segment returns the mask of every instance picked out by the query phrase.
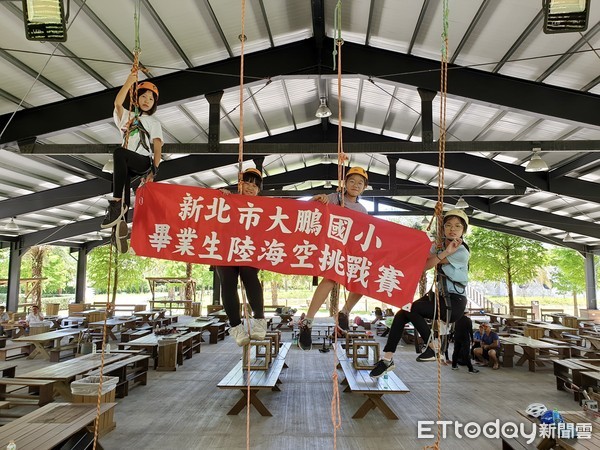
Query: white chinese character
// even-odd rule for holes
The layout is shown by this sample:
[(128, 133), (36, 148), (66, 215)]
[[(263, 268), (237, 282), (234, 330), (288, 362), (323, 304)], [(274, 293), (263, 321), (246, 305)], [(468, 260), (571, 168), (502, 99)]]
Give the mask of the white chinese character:
[(291, 263), (290, 266), (294, 267), (313, 268), (315, 266), (311, 263), (307, 263), (306, 260), (310, 258), (317, 249), (316, 245), (312, 244), (308, 241), (304, 240), (302, 245), (299, 244), (294, 247), (293, 251), (298, 260), (298, 263)]
[(250, 226), (255, 226), (258, 224), (260, 217), (260, 213), (262, 213), (264, 209), (256, 207), (255, 208), (253, 203), (247, 202), (248, 207), (241, 207), (237, 209), (240, 213), (239, 219), (239, 223), (244, 225), (245, 230), (249, 230)]
[(284, 219), (289, 219), (289, 216), (286, 214), (282, 214), (282, 206), (276, 206), (277, 211), (275, 215), (268, 217), (274, 221), (271, 226), (265, 231), (270, 231), (278, 227), (280, 228), (282, 233), (290, 234), (292, 233), (285, 225), (283, 222)]
[(253, 255), (256, 249), (251, 238), (247, 236), (243, 239), (235, 237), (231, 238), (231, 243), (227, 261), (231, 261), (234, 255), (236, 255), (240, 258), (235, 259), (235, 262), (250, 262)]
[(575, 437), (575, 424), (573, 423), (558, 423), (557, 426), (557, 437), (559, 438), (570, 439)]
[(151, 246), (155, 248), (158, 252), (164, 248), (166, 248), (172, 239), (169, 235), (170, 226), (167, 224), (155, 224), (155, 233), (148, 236), (150, 237), (149, 241)]
[(555, 424), (549, 424), (541, 423), (539, 427), (539, 437), (544, 438), (554, 438), (555, 436)]
[(369, 275), (369, 270), (372, 264), (366, 257), (352, 256), (349, 255), (347, 259), (348, 263), (347, 274), (347, 278), (348, 282), (360, 282), (363, 287), (367, 288), (367, 284), (368, 284), (366, 279)]
[(193, 239), (198, 237), (195, 230), (191, 227), (187, 227), (180, 230), (180, 231), (177, 235), (179, 241), (176, 246), (176, 250), (172, 253), (179, 253), (182, 255), (186, 255), (193, 256), (194, 245), (191, 245)]
[[(367, 233), (364, 241), (361, 245), (361, 249), (365, 252), (369, 249), (370, 244), (373, 237), (373, 234), (375, 227), (373, 224), (369, 224), (369, 229)], [(377, 249), (381, 248), (382, 243), (379, 237), (375, 237), (376, 240), (375, 243)], [(354, 237), (355, 241), (361, 240), (363, 236), (363, 232), (361, 232)]]
[(208, 210), (212, 211), (211, 213), (206, 215), (205, 218), (207, 221), (217, 216), (217, 221), (221, 223), (226, 223), (230, 222), (230, 218), (227, 214), (227, 216), (223, 215), (232, 208), (226, 204), (226, 202), (224, 198), (215, 197), (213, 200), (213, 204), (206, 206)]
[(211, 258), (221, 260), (223, 259), (221, 255), (217, 254), (218, 249), (218, 245), (221, 241), (217, 238), (217, 234), (214, 230), (209, 236), (207, 235), (202, 245), (208, 252), (208, 254), (198, 254), (199, 257), (204, 258)]
[(399, 270), (390, 265), (389, 267), (383, 266), (379, 268), (380, 276), (376, 282), (379, 284), (379, 289), (375, 292), (386, 292), (389, 298), (392, 296), (392, 290), (401, 290), (400, 285), (399, 287), (400, 281), (396, 278), (399, 276), (404, 277), (403, 273)]
[(298, 211), (297, 223), (296, 224), (295, 231), (302, 232), (308, 234), (313, 234), (318, 237), (322, 229), (322, 224), (321, 226), (320, 221), (322, 214), (319, 210), (315, 208), (314, 211), (306, 210), (302, 210)]
[(329, 225), (327, 232), (327, 237), (331, 238), (340, 242), (346, 245), (351, 229), (353, 222), (353, 220), (347, 217), (331, 214), (330, 217), (331, 217)]
[(345, 258), (344, 258), (340, 249), (332, 251), (327, 243), (325, 247), (321, 254), (319, 260), (321, 272), (322, 271), (328, 270), (333, 268), (338, 275), (344, 276), (344, 264)]
[(268, 261), (274, 266), (275, 266), (281, 263), (287, 255), (284, 250), (284, 243), (280, 243), (275, 238), (272, 242), (265, 241), (265, 247), (261, 247), (262, 255), (258, 256), (258, 260), (266, 259)]
[(180, 211), (178, 216), (183, 220), (193, 217), (195, 222), (198, 222), (201, 211), (204, 206), (200, 202), (204, 201), (204, 198), (200, 196), (194, 200), (191, 195), (192, 194), (186, 193), (182, 203), (180, 203)]
[(592, 428), (592, 424), (590, 423), (577, 423), (576, 426), (576, 430), (577, 438), (580, 439), (591, 439)]

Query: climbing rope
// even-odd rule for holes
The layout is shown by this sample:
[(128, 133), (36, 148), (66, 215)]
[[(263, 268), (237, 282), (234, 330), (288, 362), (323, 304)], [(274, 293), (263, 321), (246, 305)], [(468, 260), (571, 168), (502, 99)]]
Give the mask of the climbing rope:
[[(244, 54), (246, 37), (245, 34), (245, 24), (246, 4), (245, 0), (241, 0), (241, 32), (238, 37), (241, 43), (240, 52), (240, 78), (239, 101), (240, 114), (239, 121), (238, 169), (238, 193), (242, 193), (243, 169), (244, 133)], [(251, 346), (247, 344), (242, 351), (246, 352), (246, 376), (247, 386), (246, 397), (247, 401), (246, 408), (246, 449), (250, 450), (250, 421), (251, 399), (251, 379), (250, 375), (251, 361)], [(243, 313), (245, 319), (246, 331), (249, 337), (251, 333), (250, 322), (250, 315), (243, 282), (240, 277), (240, 287), (242, 299)]]
[[(112, 308), (112, 304), (110, 296), (113, 249), (112, 240), (117, 240), (116, 231), (116, 227), (113, 227), (109, 254), (109, 261), (107, 281), (107, 295), (102, 333), (101, 362), (99, 369), (99, 378), (97, 395), (96, 416), (94, 423), (94, 435), (93, 450), (96, 450), (98, 442), (98, 436), (101, 412), (103, 378), (105, 359), (107, 328), (107, 321), (109, 312)], [(124, 147), (127, 147), (130, 127), (137, 115), (137, 75), (139, 66), (140, 41), (139, 36), (140, 0), (137, 0), (134, 4), (134, 28), (135, 32), (134, 57), (133, 65), (131, 71), (135, 75), (136, 79), (129, 89), (130, 101), (128, 113), (129, 118), (133, 109), (135, 112), (134, 117), (128, 120), (125, 133)], [(118, 273), (117, 269), (118, 261), (118, 253), (115, 253), (114, 280), (113, 286), (115, 289), (118, 282)]]
[[(341, 32), (342, 14), (342, 0), (338, 0), (334, 13), (334, 23), (335, 43), (333, 53), (333, 63), (334, 71), (337, 67), (338, 120), (338, 140), (337, 145), (338, 167), (338, 185), (340, 188), (340, 206), (344, 207), (345, 201), (345, 163), (348, 159), (344, 153), (343, 149), (342, 104), (342, 59), (341, 50), (343, 43)], [(339, 383), (339, 377), (337, 369), (339, 362), (337, 352), (338, 345), (339, 307), (339, 294), (337, 304), (333, 311), (335, 323), (334, 332), (334, 349), (332, 379), (332, 396), (330, 409), (333, 432), (333, 446), (334, 450), (337, 448), (337, 432), (341, 427), (341, 413)]]
[[(444, 196), (444, 180), (446, 137), (447, 76), (448, 66), (448, 41), (449, 11), (448, 0), (443, 0), (443, 23), (441, 57), (440, 86), (440, 134), (438, 144), (439, 155), (438, 160), (438, 196), (435, 208), (434, 215), (436, 219), (436, 248), (441, 249), (444, 241), (443, 218), (442, 219)], [(437, 415), (438, 423), (436, 439), (432, 446), (428, 446), (425, 448), (439, 449), (442, 432), (441, 428), (442, 406), (442, 399), (441, 395), (442, 383), (442, 352), (443, 348), (442, 343), (442, 321), (440, 313), (440, 296), (438, 279), (437, 274), (438, 269), (436, 265), (435, 274), (435, 290), (437, 319), (438, 341), (436, 350), (437, 358)], [(433, 335), (433, 329), (430, 338), (431, 339)]]

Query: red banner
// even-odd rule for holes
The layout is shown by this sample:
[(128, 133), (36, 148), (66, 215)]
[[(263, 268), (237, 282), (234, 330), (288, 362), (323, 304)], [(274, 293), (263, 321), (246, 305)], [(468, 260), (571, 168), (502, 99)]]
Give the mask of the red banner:
[(423, 232), (334, 205), (324, 205), (318, 202), (266, 197), (253, 197), (235, 194), (225, 195), (218, 190), (162, 183), (149, 183), (137, 191), (131, 246), (137, 255), (185, 262), (227, 266), (249, 266), (286, 274), (317, 275), (340, 282), (350, 291), (357, 292), (399, 307), (412, 301), (415, 290), (422, 273), (431, 245), (429, 237)]

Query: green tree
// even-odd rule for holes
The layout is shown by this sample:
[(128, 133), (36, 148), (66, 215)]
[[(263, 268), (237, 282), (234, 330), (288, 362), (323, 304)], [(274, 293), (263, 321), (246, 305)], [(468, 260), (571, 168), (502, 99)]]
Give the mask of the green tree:
[(555, 248), (550, 251), (549, 263), (553, 266), (551, 279), (554, 287), (559, 293), (572, 295), (574, 304), (574, 315), (578, 316), (578, 305), (577, 294), (581, 292), (585, 292), (586, 287), (585, 268), (585, 259), (580, 253), (574, 250), (566, 248)]
[(508, 291), (509, 309), (512, 314), (514, 310), (514, 304), (513, 283), (521, 284), (526, 283), (534, 279), (538, 273), (538, 269), (544, 267), (546, 252), (541, 243), (516, 236), (506, 234), (482, 228), (475, 227), (467, 239), (471, 249), (470, 271), (472, 279), (482, 281), (497, 281), (504, 278)]
[[(131, 292), (143, 290), (147, 285), (145, 277), (153, 263), (151, 259), (136, 256), (128, 253), (118, 255), (118, 283), (117, 290), (120, 292)], [(94, 248), (88, 255), (88, 265), (87, 276), (89, 284), (99, 293), (106, 293), (109, 279), (109, 264), (111, 269), (110, 284), (113, 287), (114, 254), (116, 250), (113, 249), (113, 259), (112, 264), (109, 260), (110, 256), (110, 247), (107, 245)]]
[(44, 267), (44, 277), (48, 278), (43, 282), (44, 292), (62, 294), (64, 289), (70, 285), (74, 285), (76, 273), (76, 259), (71, 256), (68, 248), (64, 247), (51, 246), (47, 255), (47, 263)]

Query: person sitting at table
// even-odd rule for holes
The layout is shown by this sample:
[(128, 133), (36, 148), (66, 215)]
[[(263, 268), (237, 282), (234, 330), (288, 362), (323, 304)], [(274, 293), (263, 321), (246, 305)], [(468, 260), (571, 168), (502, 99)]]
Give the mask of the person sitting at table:
[(44, 318), (43, 314), (39, 311), (39, 306), (35, 305), (33, 305), (30, 312), (27, 316), (26, 318), (27, 326), (29, 327), (33, 325), (34, 326), (40, 326), (44, 325)]
[[(5, 310), (5, 306), (0, 306), (0, 322), (3, 323), (7, 323), (10, 319), (10, 318), (8, 314)], [(0, 327), (0, 336), (4, 336), (4, 328), (1, 324)]]
[(4, 323), (9, 321), (10, 319), (9, 315), (6, 311), (4, 306), (0, 306), (0, 322)]
[(474, 355), (474, 349), (477, 348), (481, 347), (481, 337), (483, 336), (484, 332), (484, 325), (482, 322), (479, 326), (478, 330), (474, 332), (473, 336), (473, 340), (470, 352), (471, 358), (472, 359), (476, 359)]
[(484, 333), (481, 337), (481, 347), (473, 349), (474, 355), (479, 362), (485, 365), (491, 363), (494, 370), (499, 368), (498, 356), (500, 349), (499, 337), (492, 329), (490, 323), (484, 323)]

